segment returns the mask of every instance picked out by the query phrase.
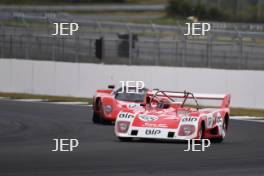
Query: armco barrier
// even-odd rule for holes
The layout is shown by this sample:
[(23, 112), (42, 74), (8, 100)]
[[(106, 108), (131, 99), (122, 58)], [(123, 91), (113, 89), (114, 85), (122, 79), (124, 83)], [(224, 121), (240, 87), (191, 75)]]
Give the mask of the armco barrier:
[(146, 86), (152, 88), (157, 88), (169, 90), (187, 90), (196, 92), (211, 93), (222, 93), (229, 92), (232, 96), (232, 106), (237, 107), (264, 108), (264, 71), (232, 70), (211, 69), (197, 68), (170, 67), (152, 66), (138, 66), (116, 65), (93, 64), (83, 63), (70, 63), (62, 62), (40, 61), (9, 59), (0, 59), (0, 92), (15, 92), (52, 95), (75, 96), (92, 97), (96, 89), (101, 88), (106, 88), (108, 84), (118, 84), (120, 80), (139, 80), (144, 81)]

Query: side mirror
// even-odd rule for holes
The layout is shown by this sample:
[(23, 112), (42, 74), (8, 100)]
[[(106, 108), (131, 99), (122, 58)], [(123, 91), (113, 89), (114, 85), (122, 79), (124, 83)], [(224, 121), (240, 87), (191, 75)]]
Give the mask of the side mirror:
[(146, 98), (146, 104), (150, 104), (151, 99), (148, 95)]
[(113, 85), (108, 85), (109, 90), (110, 89), (114, 89), (116, 87)]
[(140, 103), (140, 106), (145, 107), (147, 105), (144, 103)]

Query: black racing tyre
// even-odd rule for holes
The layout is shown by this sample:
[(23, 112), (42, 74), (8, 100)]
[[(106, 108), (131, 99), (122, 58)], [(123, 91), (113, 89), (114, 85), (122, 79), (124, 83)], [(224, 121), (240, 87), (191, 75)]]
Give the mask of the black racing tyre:
[(213, 142), (219, 143), (222, 143), (223, 142), (226, 135), (227, 129), (227, 124), (226, 120), (224, 120), (223, 125), (224, 134), (223, 132), (222, 135), (220, 138), (215, 138), (214, 137)]
[(104, 119), (105, 118), (100, 117), (100, 123), (104, 125), (110, 125), (111, 123), (112, 122)]
[(102, 113), (103, 115), (103, 110), (101, 101), (99, 99), (98, 107), (100, 111), (98, 112), (100, 113), (97, 113), (93, 112), (93, 116), (92, 121), (93, 119), (93, 123), (98, 124), (103, 124), (108, 125), (106, 124), (110, 124), (113, 122), (104, 119), (101, 115)]
[(128, 142), (132, 141), (133, 138), (127, 137), (118, 137), (118, 139), (122, 142)]
[(203, 125), (201, 125), (198, 133), (199, 133), (198, 139), (202, 140), (203, 138), (204, 140), (204, 132), (205, 130)]
[(97, 124), (100, 123), (100, 117), (97, 113), (93, 112), (93, 116), (92, 119), (93, 123)]
[(101, 115), (103, 112), (102, 104), (100, 100), (99, 101), (97, 106), (99, 107), (96, 107), (100, 110), (99, 113), (97, 113), (93, 112), (93, 122), (96, 124), (104, 124), (105, 122), (105, 121)]

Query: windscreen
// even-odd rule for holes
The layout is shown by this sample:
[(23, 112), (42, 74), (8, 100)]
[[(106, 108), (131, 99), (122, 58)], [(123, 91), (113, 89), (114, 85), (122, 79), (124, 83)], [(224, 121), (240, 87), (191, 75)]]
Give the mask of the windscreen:
[(124, 101), (139, 102), (143, 102), (144, 100), (145, 95), (147, 91), (147, 89), (139, 89), (137, 90), (136, 88), (132, 87), (128, 88), (120, 88), (116, 91), (115, 96), (116, 99), (119, 100)]

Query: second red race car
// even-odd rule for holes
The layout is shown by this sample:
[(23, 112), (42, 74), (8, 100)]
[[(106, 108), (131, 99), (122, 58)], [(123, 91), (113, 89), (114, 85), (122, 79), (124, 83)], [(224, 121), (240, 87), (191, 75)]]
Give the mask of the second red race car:
[(115, 90), (114, 91), (114, 86), (110, 85), (107, 89), (101, 89), (96, 91), (96, 95), (93, 98), (93, 122), (96, 123), (100, 123), (104, 124), (109, 123), (115, 121), (117, 116), (120, 111), (121, 110), (125, 108), (128, 109), (132, 109), (136, 107), (140, 107), (140, 104), (145, 103), (146, 99), (146, 94), (148, 90), (147, 88), (137, 89), (139, 88), (133, 87), (120, 87), (119, 89)]

